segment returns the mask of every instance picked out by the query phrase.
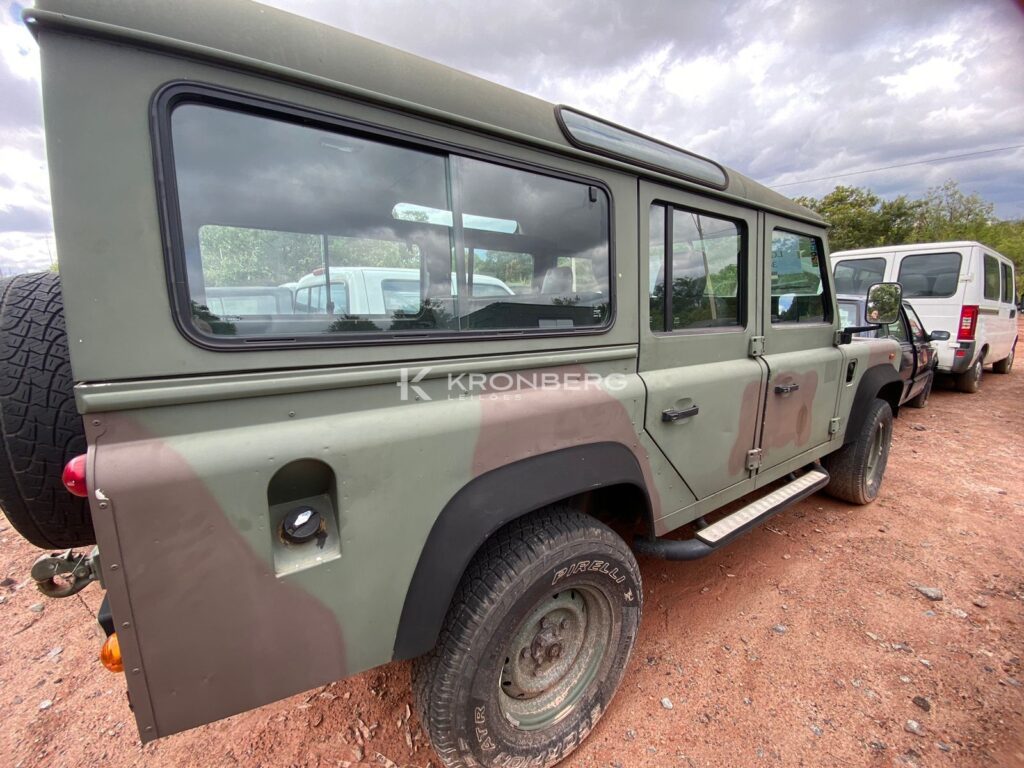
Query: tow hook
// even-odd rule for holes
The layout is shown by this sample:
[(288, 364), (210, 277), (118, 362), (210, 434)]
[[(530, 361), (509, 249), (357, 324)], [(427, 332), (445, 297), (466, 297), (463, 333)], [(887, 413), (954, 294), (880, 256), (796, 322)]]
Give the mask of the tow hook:
[(38, 588), (46, 597), (59, 598), (73, 596), (92, 582), (100, 580), (99, 550), (95, 546), (89, 554), (78, 554), (69, 549), (63, 552), (44, 555), (35, 562), (31, 569), (31, 576), (35, 581)]

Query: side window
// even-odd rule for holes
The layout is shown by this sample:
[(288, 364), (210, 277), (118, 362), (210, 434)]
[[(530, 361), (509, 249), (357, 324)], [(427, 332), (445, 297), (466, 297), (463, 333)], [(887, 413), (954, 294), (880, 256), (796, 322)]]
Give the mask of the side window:
[(202, 337), (228, 341), (248, 338), (328, 341), (344, 335), (423, 333), (593, 330), (608, 326), (611, 318), (609, 199), (600, 187), (435, 150), (410, 147), (338, 129), (185, 101), (170, 112), (174, 180), (180, 221), (180, 252), (187, 284), (187, 302), (179, 293), (178, 304), (192, 330)]
[(985, 254), (984, 257), (984, 299), (992, 301), (999, 301), (1001, 297), (1000, 276), (1000, 266), (995, 257)]
[(836, 263), (834, 269), (835, 290), (837, 294), (852, 294), (864, 296), (872, 285), (883, 282), (887, 261), (883, 258), (866, 258), (864, 259), (846, 259)]
[(913, 338), (919, 342), (923, 342), (926, 336), (925, 330), (915, 310), (909, 304), (905, 304), (904, 307), (910, 326), (910, 331)]
[(901, 342), (909, 342), (909, 336), (902, 315), (896, 322), (895, 322), (888, 325), (888, 329), (887, 336)]
[(898, 280), (903, 286), (903, 298), (949, 298), (957, 292), (961, 265), (961, 257), (960, 253), (950, 253), (919, 254), (904, 256), (900, 263)]
[(779, 230), (773, 230), (771, 248), (771, 315), (773, 324), (818, 323), (830, 321), (829, 303), (824, 292), (826, 263), (820, 238)]
[(658, 332), (667, 332), (701, 328), (742, 326), (742, 268), (745, 244), (744, 225), (740, 222), (656, 203), (650, 211), (649, 275), (650, 317), (651, 330)]
[(1001, 264), (1002, 272), (1002, 301), (1005, 303), (1014, 304), (1014, 299), (1015, 285), (1014, 281), (1013, 268), (1008, 264)]

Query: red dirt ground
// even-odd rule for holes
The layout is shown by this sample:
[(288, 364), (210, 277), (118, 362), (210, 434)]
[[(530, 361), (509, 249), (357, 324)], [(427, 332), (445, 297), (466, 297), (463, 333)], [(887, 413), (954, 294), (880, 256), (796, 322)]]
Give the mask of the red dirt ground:
[[(819, 495), (790, 509), (714, 556), (694, 563), (641, 562), (647, 600), (640, 637), (622, 688), (598, 728), (565, 766), (1024, 766), (1024, 483), (1020, 469), (1024, 431), (1024, 371), (1006, 377), (986, 373), (978, 396), (937, 390), (925, 411), (905, 409), (896, 424), (893, 449), (881, 498), (860, 509)], [(91, 586), (76, 599), (44, 600), (26, 577), (37, 552), (2, 521), (0, 525), (0, 580), (0, 625), (4, 630), (0, 650), (0, 764), (12, 766), (435, 766), (439, 765), (409, 707), (409, 666), (398, 663), (142, 747), (126, 704), (123, 678), (105, 671), (95, 659), (103, 637), (93, 618), (102, 594)], [(940, 588), (946, 599), (930, 603), (914, 585)], [(906, 730), (916, 720), (920, 736)], [(922, 696), (930, 712), (913, 702)]]

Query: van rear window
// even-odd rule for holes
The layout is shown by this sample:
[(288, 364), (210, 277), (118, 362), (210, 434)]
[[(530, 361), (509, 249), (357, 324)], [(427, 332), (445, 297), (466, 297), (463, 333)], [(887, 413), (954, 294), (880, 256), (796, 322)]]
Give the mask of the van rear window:
[(599, 330), (611, 323), (609, 198), (600, 186), (391, 140), (337, 126), (293, 122), (293, 117), (185, 101), (170, 112), (174, 180), (180, 224), (179, 268), (187, 288), (187, 298), (176, 296), (189, 333), (223, 345), (252, 340), (325, 343), (376, 334), (395, 340), (404, 333), (441, 334)]
[(865, 295), (871, 286), (884, 281), (886, 262), (885, 258), (865, 258), (863, 259), (848, 259), (837, 262), (834, 268), (834, 275), (837, 294), (848, 294)]
[(949, 253), (916, 254), (903, 257), (899, 268), (898, 282), (902, 285), (904, 298), (948, 298), (957, 293), (961, 263), (961, 254), (953, 252)]

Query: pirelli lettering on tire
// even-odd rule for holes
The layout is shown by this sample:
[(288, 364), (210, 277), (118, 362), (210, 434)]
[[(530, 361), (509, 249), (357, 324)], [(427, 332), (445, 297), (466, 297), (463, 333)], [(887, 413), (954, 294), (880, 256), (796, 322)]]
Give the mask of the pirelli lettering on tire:
[(590, 561), (588, 560), (582, 560), (566, 568), (563, 568), (555, 572), (551, 585), (553, 586), (559, 583), (562, 579), (579, 573), (588, 572), (594, 572), (603, 574), (607, 576), (616, 583), (620, 584), (625, 581), (626, 576), (621, 574), (619, 568), (605, 561), (599, 560)]

